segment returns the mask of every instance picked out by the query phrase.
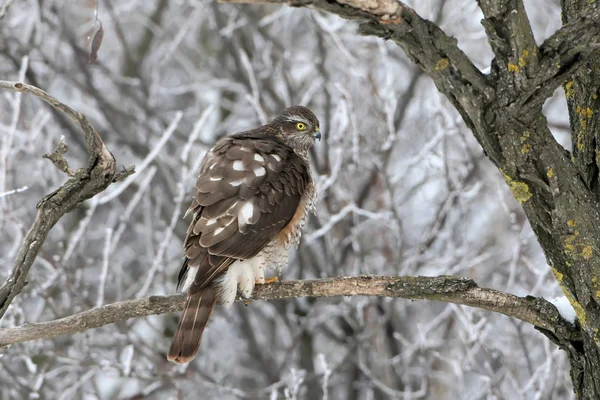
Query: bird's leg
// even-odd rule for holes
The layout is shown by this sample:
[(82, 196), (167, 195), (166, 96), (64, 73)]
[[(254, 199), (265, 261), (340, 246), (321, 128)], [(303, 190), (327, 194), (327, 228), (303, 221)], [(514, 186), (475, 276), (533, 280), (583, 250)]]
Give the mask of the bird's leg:
[(270, 278), (266, 278), (264, 281), (264, 284), (268, 284), (275, 283), (279, 282), (279, 277), (281, 274), (282, 270), (282, 266), (278, 266), (274, 268), (276, 275)]
[[(274, 283), (279, 281), (278, 275), (273, 276), (274, 277), (269, 278), (265, 278), (265, 267), (266, 269), (264, 262), (257, 262), (254, 266), (254, 270), (255, 284), (267, 284)], [(278, 273), (279, 274), (280, 270)]]
[(254, 279), (255, 277), (255, 284), (264, 284), (265, 282), (265, 278), (264, 267), (261, 265), (256, 267), (255, 272)]
[(264, 279), (264, 284), (269, 284), (279, 282), (279, 278), (278, 275), (272, 276), (274, 277)]

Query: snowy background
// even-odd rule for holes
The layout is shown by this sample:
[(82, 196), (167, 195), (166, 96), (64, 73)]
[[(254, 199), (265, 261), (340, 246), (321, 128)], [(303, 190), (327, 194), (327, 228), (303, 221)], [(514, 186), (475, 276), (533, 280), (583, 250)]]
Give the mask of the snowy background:
[[(313, 166), (321, 192), (316, 217), (311, 219), (301, 245), (282, 278), (295, 279), (361, 274), (404, 275), (454, 274), (472, 278), (480, 285), (520, 295), (555, 297), (561, 294), (521, 209), (452, 106), (393, 43), (356, 35), (357, 24), (311, 10), (272, 6), (219, 5), (212, 0), (99, 0), (98, 15), (105, 32), (97, 63), (89, 64), (89, 36), (94, 28), (95, 1), (48, 1), (16, 0), (0, 24), (0, 80), (22, 80), (41, 87), (90, 118), (121, 165), (137, 165), (135, 180), (117, 184), (62, 219), (50, 234), (30, 273), (29, 284), (0, 322), (0, 328), (53, 319), (112, 302), (174, 292), (187, 222), (182, 220), (204, 152), (219, 136), (258, 126), (292, 104), (308, 105), (320, 118), (324, 139), (313, 149)], [(229, 311), (215, 310), (197, 358), (185, 367), (166, 362), (166, 351), (180, 315), (161, 315), (114, 324), (80, 334), (0, 348), (0, 399), (420, 399), (573, 399), (566, 356), (531, 326), (501, 315), (445, 303), (355, 297), (317, 300), (305, 299), (236, 305)], [(74, 168), (86, 163), (83, 135), (61, 116), (31, 97), (0, 91), (0, 280), (8, 275), (21, 240), (34, 219), (36, 202), (64, 182), (66, 177), (43, 158), (63, 136), (70, 148), (68, 158)], [(483, 71), (493, 59), (475, 0), (415, 1), (407, 2), (459, 40), (460, 46)], [(542, 41), (561, 25), (558, 0), (525, 1), (537, 40)], [(564, 93), (560, 89), (546, 105), (545, 113), (558, 140), (570, 149)]]

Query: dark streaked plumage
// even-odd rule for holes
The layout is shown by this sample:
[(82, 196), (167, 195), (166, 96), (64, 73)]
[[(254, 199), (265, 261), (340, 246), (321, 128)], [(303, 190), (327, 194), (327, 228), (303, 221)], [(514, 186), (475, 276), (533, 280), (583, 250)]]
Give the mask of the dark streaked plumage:
[(286, 263), (289, 246), (297, 242), (308, 213), (314, 206), (315, 189), (311, 176), (307, 153), (316, 138), (320, 139), (319, 122), (312, 112), (305, 107), (295, 106), (287, 109), (270, 123), (256, 129), (221, 138), (205, 156), (196, 185), (196, 193), (187, 214), (194, 214), (184, 244), (186, 257), (179, 275), (178, 287), (188, 292), (188, 301), (169, 351), (168, 360), (183, 364), (193, 359), (198, 349), (203, 331), (214, 305), (218, 301), (228, 306), (233, 303), (238, 287), (245, 297), (251, 296), (255, 281), (264, 283), (264, 269), (268, 267), (279, 268)]

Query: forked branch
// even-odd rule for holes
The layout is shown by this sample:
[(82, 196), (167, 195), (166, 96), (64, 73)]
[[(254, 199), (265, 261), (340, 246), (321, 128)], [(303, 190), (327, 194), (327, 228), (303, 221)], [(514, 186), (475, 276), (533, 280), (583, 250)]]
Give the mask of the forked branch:
[(50, 230), (62, 216), (74, 209), (77, 205), (104, 190), (113, 182), (119, 180), (133, 172), (133, 167), (119, 172), (116, 167), (116, 162), (111, 152), (107, 149), (98, 133), (92, 126), (84, 115), (75, 111), (71, 108), (37, 87), (18, 82), (0, 81), (0, 89), (7, 89), (16, 92), (27, 93), (39, 98), (65, 114), (79, 126), (84, 133), (89, 157), (88, 167), (72, 171), (63, 156), (66, 149), (59, 144), (53, 155), (46, 156), (62, 170), (71, 176), (64, 185), (42, 199), (37, 205), (38, 213), (31, 227), (23, 240), (9, 276), (5, 282), (0, 288), (0, 319), (4, 315), (13, 299), (20, 293), (27, 282), (27, 276)]

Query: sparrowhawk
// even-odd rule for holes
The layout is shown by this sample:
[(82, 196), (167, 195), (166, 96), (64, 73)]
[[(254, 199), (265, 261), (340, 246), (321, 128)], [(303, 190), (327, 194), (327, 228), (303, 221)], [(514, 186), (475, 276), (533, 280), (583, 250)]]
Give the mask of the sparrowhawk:
[(228, 307), (234, 303), (238, 289), (243, 297), (250, 298), (256, 283), (265, 283), (265, 269), (272, 268), (279, 270), (287, 263), (290, 246), (297, 245), (309, 212), (314, 210), (316, 191), (310, 168), (308, 150), (321, 135), (318, 118), (308, 109), (301, 106), (294, 106), (284, 110), (282, 114), (269, 123), (261, 127), (221, 138), (205, 156), (196, 184), (195, 195), (186, 215), (193, 214), (184, 244), (185, 258), (179, 276), (178, 287), (187, 293), (187, 302), (168, 354), (168, 360), (178, 363), (190, 362), (197, 354), (203, 331), (216, 302)]

